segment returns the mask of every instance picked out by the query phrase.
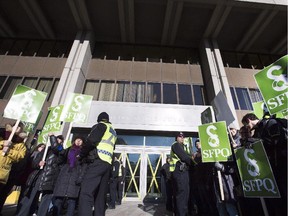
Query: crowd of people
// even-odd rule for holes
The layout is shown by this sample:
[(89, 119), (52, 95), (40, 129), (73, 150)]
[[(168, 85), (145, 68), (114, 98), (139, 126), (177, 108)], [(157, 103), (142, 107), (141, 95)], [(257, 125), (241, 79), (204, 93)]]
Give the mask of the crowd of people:
[[(20, 123), (11, 142), (8, 138), (12, 131), (12, 125), (7, 125), (0, 141), (0, 212), (6, 199), (14, 185), (22, 186), (17, 208), (16, 216), (41, 215), (74, 215), (77, 209), (78, 215), (95, 215), (100, 216), (105, 215), (106, 208), (115, 209), (117, 205), (121, 205), (125, 175), (125, 169), (119, 157), (114, 152), (117, 135), (109, 120), (109, 116), (105, 111), (98, 115), (97, 123), (92, 127), (88, 137), (74, 136), (70, 148), (63, 149), (64, 136), (60, 135), (49, 134), (49, 140), (48, 144), (40, 143), (30, 150), (24, 143), (26, 136), (23, 130), (23, 124)], [(195, 142), (196, 152), (184, 142), (185, 136), (181, 131), (175, 136), (175, 141), (171, 146), (171, 152), (161, 170), (164, 188), (162, 192), (165, 196), (167, 211), (173, 212), (176, 216), (199, 215), (218, 215), (222, 216), (229, 215), (264, 215), (260, 201), (256, 198), (244, 198), (234, 153), (228, 162), (202, 163), (201, 143), (198, 138)], [(275, 118), (275, 116), (265, 116), (260, 120), (253, 114), (247, 114), (242, 119), (243, 126), (238, 130), (230, 125), (228, 133), (230, 136), (231, 148), (236, 149), (241, 147), (252, 148), (255, 141), (261, 139), (271, 165), (282, 198), (265, 199), (269, 215), (286, 215), (287, 211), (287, 120)], [(219, 182), (222, 182), (223, 194), (219, 187)]]
[[(228, 131), (232, 152), (232, 158), (226, 162), (202, 163), (201, 144), (199, 138), (195, 142), (196, 152), (192, 152), (184, 141), (185, 136), (182, 132), (178, 133), (171, 147), (171, 152), (166, 163), (162, 166), (161, 173), (165, 181), (166, 188), (165, 193), (167, 211), (172, 211), (176, 216), (197, 215), (213, 215), (228, 216), (242, 215), (246, 216), (255, 215), (287, 215), (287, 119), (280, 119), (273, 116), (265, 116), (260, 121), (255, 114), (250, 113), (243, 116), (242, 120), (243, 126), (238, 130), (231, 124)], [(253, 143), (261, 139), (277, 183), (280, 192), (281, 198), (265, 198), (265, 208), (259, 198), (244, 198), (243, 191), (235, 157), (234, 150), (241, 147), (248, 148), (253, 148)], [(219, 189), (222, 184), (223, 192)]]
[[(14, 185), (21, 185), (21, 191), (18, 202), (16, 214), (18, 216), (39, 215), (37, 216), (50, 215), (64, 215), (71, 216), (75, 214), (77, 208), (78, 215), (105, 215), (105, 210), (108, 208), (114, 209), (116, 205), (121, 205), (122, 198), (123, 184), (125, 176), (125, 170), (121, 161), (114, 154), (114, 147), (116, 140), (116, 133), (109, 121), (109, 115), (105, 112), (101, 112), (98, 117), (97, 122), (92, 128), (90, 133), (86, 139), (80, 136), (74, 136), (72, 142), (71, 146), (65, 149), (63, 148), (64, 138), (62, 135), (55, 136), (53, 133), (49, 133), (49, 142), (36, 145), (29, 148), (24, 144), (26, 136), (23, 130), (24, 124), (19, 124), (12, 140), (8, 142), (8, 138), (12, 131), (12, 125), (7, 125), (1, 136), (0, 147), (0, 162), (1, 166), (0, 173), (0, 210), (1, 212), (6, 199)], [(110, 199), (107, 200), (108, 185), (110, 185)]]

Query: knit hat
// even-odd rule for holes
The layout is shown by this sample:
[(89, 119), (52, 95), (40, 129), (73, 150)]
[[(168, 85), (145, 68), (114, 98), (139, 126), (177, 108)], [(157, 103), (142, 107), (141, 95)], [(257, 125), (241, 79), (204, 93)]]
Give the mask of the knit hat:
[(55, 138), (61, 139), (59, 140), (63, 140), (61, 141), (64, 142), (64, 136), (63, 135), (59, 135)]
[(104, 121), (109, 122), (109, 115), (105, 112), (103, 112), (98, 115), (97, 122)]

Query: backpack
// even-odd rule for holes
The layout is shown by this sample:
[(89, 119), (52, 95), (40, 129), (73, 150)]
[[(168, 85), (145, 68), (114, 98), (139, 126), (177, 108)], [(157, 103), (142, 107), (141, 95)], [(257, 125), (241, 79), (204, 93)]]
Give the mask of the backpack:
[(288, 131), (287, 124), (287, 119), (283, 118), (275, 118), (271, 117), (273, 118), (262, 119), (259, 125), (260, 127), (260, 138), (267, 142), (269, 144), (276, 145), (280, 147), (281, 145), (283, 148), (283, 144), (287, 144), (284, 146), (287, 146)]

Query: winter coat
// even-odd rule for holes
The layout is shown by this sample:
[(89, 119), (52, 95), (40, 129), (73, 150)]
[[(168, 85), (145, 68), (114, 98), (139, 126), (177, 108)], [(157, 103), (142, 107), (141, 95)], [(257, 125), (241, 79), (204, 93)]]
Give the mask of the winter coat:
[(31, 174), (28, 179), (26, 184), (28, 190), (35, 186), (35, 184), (39, 191), (53, 191), (59, 172), (61, 163), (60, 162), (58, 158), (59, 153), (57, 140), (55, 136), (53, 135), (54, 136), (50, 136), (50, 141), (51, 145), (48, 150), (47, 155), (45, 160), (46, 162), (43, 169), (40, 169), (39, 164), (40, 160), (41, 162), (45, 151), (44, 150), (41, 152), (37, 154), (36, 158), (35, 158), (32, 163), (32, 167), (36, 170), (31, 173)]
[(83, 167), (77, 159), (74, 167), (70, 167), (70, 166), (67, 160), (69, 152), (71, 148), (71, 147), (61, 152), (59, 159), (62, 162), (66, 162), (62, 167), (60, 171), (59, 175), (57, 179), (53, 194), (54, 194), (55, 197), (62, 197), (77, 198), (79, 194), (80, 188), (80, 184), (79, 177), (83, 176), (84, 169), (85, 171), (84, 166)]
[(19, 143), (12, 144), (12, 145), (5, 156), (2, 155), (2, 150), (4, 146), (4, 140), (1, 140), (0, 143), (0, 184), (6, 184), (11, 170), (12, 164), (17, 162), (24, 158), (26, 151), (26, 147), (24, 143), (23, 142)]

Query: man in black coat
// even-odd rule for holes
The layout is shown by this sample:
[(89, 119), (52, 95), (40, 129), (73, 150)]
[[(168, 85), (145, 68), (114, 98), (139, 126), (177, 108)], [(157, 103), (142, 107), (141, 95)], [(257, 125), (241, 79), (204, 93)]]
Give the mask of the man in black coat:
[(80, 193), (79, 202), (78, 214), (80, 215), (91, 216), (93, 213), (93, 206), (94, 208), (94, 216), (105, 216), (106, 195), (113, 156), (114, 150), (114, 146), (117, 138), (116, 133), (109, 121), (109, 116), (105, 111), (99, 114), (97, 121), (98, 123), (92, 127), (91, 131), (86, 140), (85, 144), (81, 150), (80, 155), (80, 160), (86, 161), (88, 163), (87, 170), (84, 175), (83, 180), (81, 184), (81, 189)]

